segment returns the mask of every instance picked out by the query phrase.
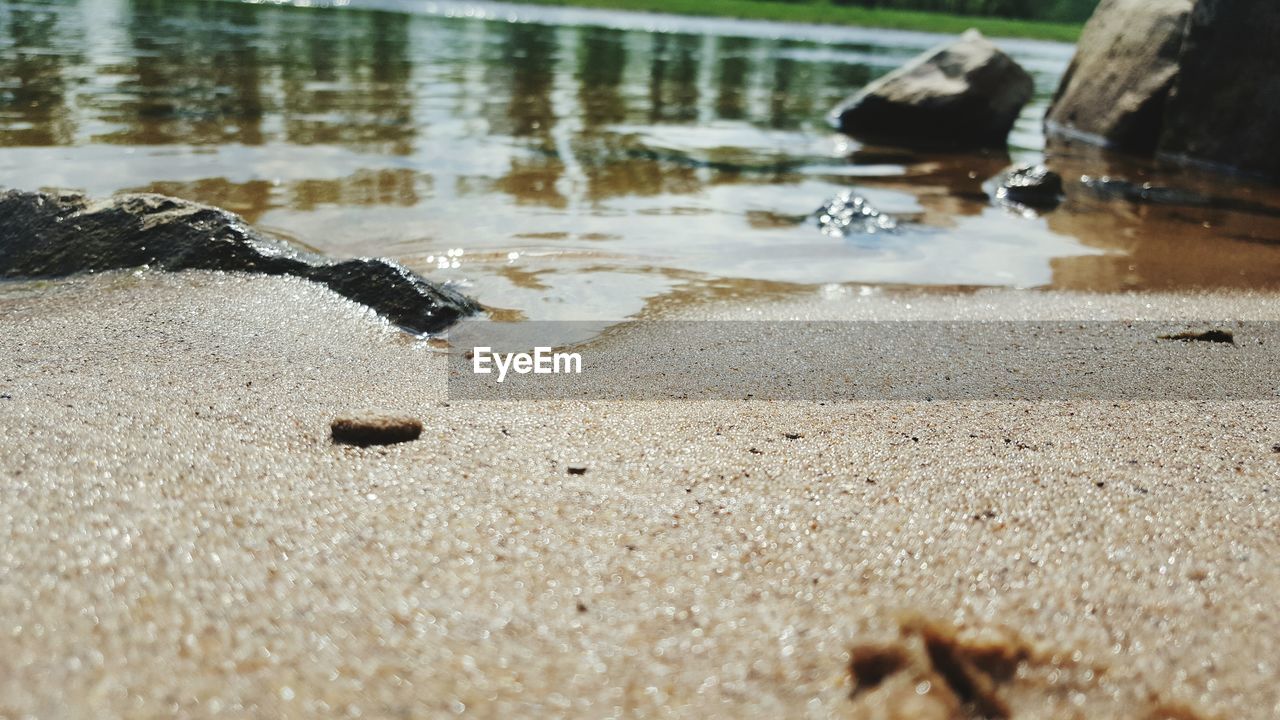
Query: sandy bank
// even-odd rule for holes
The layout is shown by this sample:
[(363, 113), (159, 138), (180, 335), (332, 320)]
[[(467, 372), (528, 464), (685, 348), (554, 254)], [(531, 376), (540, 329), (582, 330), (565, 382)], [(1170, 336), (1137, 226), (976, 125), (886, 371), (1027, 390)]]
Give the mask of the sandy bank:
[[(446, 401), (442, 356), (384, 326), (358, 307), (303, 281), (193, 275), (82, 280), (0, 295), (0, 538), (0, 716), (83, 717), (259, 716), (417, 717), (461, 713), (483, 717), (970, 717), (948, 704), (981, 695), (944, 663), (920, 660), (921, 637), (900, 630), (914, 616), (959, 635), (932, 649), (971, 663), (1013, 718), (1272, 717), (1280, 713), (1280, 536), (1275, 531), (1280, 499), (1280, 402), (692, 403), (471, 403)], [(1160, 316), (1277, 318), (1275, 297), (1177, 298), (985, 293), (941, 298), (858, 297), (700, 311), (707, 317), (885, 317), (906, 313), (1086, 318)], [(380, 449), (334, 447), (327, 437), (332, 416), (364, 409), (418, 416), (427, 426), (422, 441)], [(849, 662), (871, 652), (907, 658), (857, 694)], [(980, 660), (993, 647), (1020, 663), (1007, 674)]]

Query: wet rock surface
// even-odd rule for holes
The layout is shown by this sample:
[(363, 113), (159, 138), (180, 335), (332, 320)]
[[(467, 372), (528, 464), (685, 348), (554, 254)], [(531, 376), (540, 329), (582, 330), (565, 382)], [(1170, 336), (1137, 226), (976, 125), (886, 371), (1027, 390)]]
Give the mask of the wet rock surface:
[(53, 278), (85, 273), (139, 267), (173, 271), (197, 269), (298, 277), (325, 285), (341, 295), (369, 307), (388, 320), (408, 330), (421, 333), (438, 332), (479, 309), (475, 302), (448, 287), (437, 285), (388, 260), (366, 258), (338, 261), (302, 251), (259, 233), (235, 215), (216, 208), (160, 195), (132, 193), (94, 202), (79, 194), (11, 191), (0, 192), (0, 278)]
[(1148, 154), (1156, 150), (1164, 120), (1165, 105), (1178, 72), (1183, 33), (1193, 0), (1168, 0), (1160, 3), (1147, 0), (1104, 0), (1086, 26), (1077, 46), (1077, 52), (1062, 81), (1047, 116), (1049, 131), (1079, 136), (1123, 151)]
[(1080, 178), (1082, 187), (1095, 197), (1106, 200), (1122, 200), (1134, 203), (1195, 206), (1199, 207), (1214, 205), (1213, 198), (1194, 192), (1147, 182), (1136, 182), (1108, 176), (1095, 177), (1086, 175)]
[(1188, 159), (1275, 179), (1280, 177), (1280, 45), (1275, 41), (1280, 22), (1280, 4), (1272, 0), (1197, 0), (1187, 25), (1178, 76), (1168, 102), (1167, 117), (1159, 148), (1161, 155)]
[(1085, 175), (1080, 178), (1080, 187), (1097, 199), (1109, 201), (1122, 201), (1139, 204), (1174, 206), (1220, 210), (1270, 217), (1280, 217), (1280, 209), (1270, 205), (1232, 197), (1215, 196), (1191, 190), (1148, 182), (1137, 182), (1110, 176), (1097, 177)]
[(1270, 0), (1165, 0), (1104, 0), (1088, 23), (1045, 121), (1050, 133), (1073, 136), (1125, 152), (1178, 160), (1274, 179), (1280, 177), (1280, 53), (1274, 41), (1275, 28), (1280, 24), (1280, 6)]
[(891, 216), (883, 213), (868, 202), (865, 198), (850, 191), (841, 193), (821, 207), (816, 214), (818, 225), (823, 234), (834, 237), (844, 237), (895, 232), (898, 228), (898, 221)]
[(916, 147), (954, 150), (1003, 147), (1022, 108), (1032, 97), (1034, 86), (1031, 76), (1011, 58), (975, 30), (971, 30), (954, 42), (929, 51), (901, 68), (872, 83), (832, 111), (831, 120), (842, 133), (874, 141)]
[(999, 204), (1019, 208), (1024, 207), (1039, 211), (1053, 210), (1062, 202), (1064, 195), (1063, 179), (1059, 174), (1040, 164), (1029, 164), (1014, 167), (1001, 174), (996, 180), (995, 200)]

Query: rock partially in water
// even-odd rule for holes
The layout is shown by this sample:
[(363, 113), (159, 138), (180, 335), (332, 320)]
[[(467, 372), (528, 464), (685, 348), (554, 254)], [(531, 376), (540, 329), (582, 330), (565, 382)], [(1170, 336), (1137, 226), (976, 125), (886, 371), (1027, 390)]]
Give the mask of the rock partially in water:
[(873, 206), (865, 198), (848, 191), (839, 194), (816, 212), (817, 222), (823, 234), (834, 237), (844, 237), (897, 231), (898, 223), (892, 216), (883, 213)]
[(1269, 0), (1103, 0), (1088, 23), (1045, 121), (1050, 133), (1072, 135), (1122, 151), (1183, 161), (1275, 179), (1280, 178), (1280, 47), (1273, 38), (1280, 23), (1280, 3)]
[(1010, 132), (1023, 107), (1032, 97), (1034, 86), (1031, 76), (1011, 58), (975, 30), (971, 30), (958, 40), (927, 52), (901, 68), (874, 82), (833, 110), (831, 120), (841, 132), (873, 141), (917, 147), (953, 150), (1004, 147)]
[(1095, 177), (1086, 175), (1081, 177), (1080, 187), (1100, 199), (1110, 201), (1119, 200), (1137, 204), (1162, 205), (1209, 209), (1251, 214), (1275, 218), (1280, 216), (1280, 209), (1271, 205), (1229, 197), (1208, 195), (1193, 191), (1145, 182), (1140, 183), (1108, 176)]
[(1170, 187), (1156, 185), (1148, 182), (1138, 183), (1108, 176), (1095, 177), (1086, 175), (1081, 177), (1081, 186), (1097, 197), (1106, 200), (1122, 200), (1133, 203), (1144, 204), (1178, 205), (1194, 207), (1210, 207), (1216, 205), (1213, 198), (1197, 193)]
[(52, 278), (92, 272), (141, 267), (172, 271), (195, 269), (295, 276), (317, 282), (356, 302), (366, 305), (388, 320), (414, 333), (440, 332), (461, 318), (479, 311), (475, 302), (448, 287), (437, 285), (386, 259), (355, 259), (338, 262), (312, 253), (306, 253), (259, 233), (235, 215), (216, 208), (160, 195), (130, 194), (93, 202), (75, 193), (56, 194), (10, 190), (0, 193), (0, 278)]
[(1038, 211), (1052, 210), (1060, 204), (1064, 196), (1063, 177), (1041, 164), (1028, 164), (1014, 167), (1001, 174), (996, 180), (997, 184), (995, 195), (997, 203), (1018, 208), (1028, 208)]
[(1182, 48), (1180, 69), (1168, 102), (1167, 116), (1158, 151), (1162, 156), (1186, 159), (1280, 180), (1280, 43), (1276, 43), (1280, 24), (1280, 4), (1274, 0), (1197, 0), (1188, 22)]
[(1166, 103), (1178, 72), (1183, 35), (1193, 0), (1103, 0), (1083, 31), (1074, 58), (1062, 80), (1046, 119), (1050, 133), (1065, 133), (1128, 152), (1149, 154), (1155, 151), (1162, 131)]

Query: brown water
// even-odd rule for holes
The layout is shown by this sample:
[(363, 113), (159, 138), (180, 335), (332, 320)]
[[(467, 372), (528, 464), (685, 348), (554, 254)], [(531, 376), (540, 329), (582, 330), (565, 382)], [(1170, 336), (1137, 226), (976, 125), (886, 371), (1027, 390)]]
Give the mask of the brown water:
[[(1038, 160), (1044, 148), (1038, 121), (1072, 50), (1060, 44), (1010, 41), (1002, 44), (1036, 76), (1039, 95), (1015, 131), (1009, 155), (924, 156), (863, 147), (828, 130), (823, 116), (839, 99), (942, 38), (923, 34), (687, 19), (635, 14), (409, 0), (358, 0), (336, 9), (193, 0), (34, 0), (0, 4), (0, 186), (77, 188), (98, 195), (128, 190), (160, 192), (226, 207), (267, 229), (335, 255), (387, 255), (436, 278), (452, 280), (504, 316), (540, 319), (621, 319), (679, 301), (812, 291), (830, 284), (1054, 287), (1100, 290), (1280, 287), (1280, 220), (1252, 206), (1280, 206), (1275, 189), (1205, 176), (1167, 173), (1070, 149), (1054, 154), (1058, 169), (1177, 183), (1239, 200), (1235, 209), (1151, 206), (1092, 198), (1073, 187), (1071, 201), (1046, 217), (1022, 217), (987, 202), (982, 183), (1014, 160)], [(830, 197), (852, 187), (911, 224), (900, 234), (847, 239), (826, 237), (805, 217)]]

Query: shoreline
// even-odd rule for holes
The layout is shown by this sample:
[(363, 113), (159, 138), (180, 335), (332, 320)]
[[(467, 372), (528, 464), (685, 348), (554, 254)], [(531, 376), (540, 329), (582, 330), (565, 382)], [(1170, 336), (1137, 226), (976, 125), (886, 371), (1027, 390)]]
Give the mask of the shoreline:
[(755, 0), (624, 0), (517, 0), (521, 4), (551, 6), (563, 6), (696, 16), (718, 17), (790, 23), (825, 24), (957, 35), (973, 27), (992, 38), (1008, 38), (1076, 43), (1083, 28), (1083, 24), (956, 15), (946, 13), (843, 6), (836, 6), (821, 2), (761, 2)]
[[(1280, 402), (734, 402), (466, 402), (447, 399), (443, 354), (390, 328), (360, 307), (306, 281), (200, 273), (71, 280), (52, 291), (0, 295), (0, 328), (13, 342), (0, 364), (0, 465), (10, 470), (11, 491), (3, 495), (0, 614), (12, 624), (0, 637), (0, 696), (6, 713), (84, 717), (241, 714), (253, 716), (497, 714), (613, 717), (643, 714), (884, 717), (895, 708), (920, 718), (943, 717), (962, 689), (916, 653), (923, 641), (964, 658), (997, 651), (1017, 660), (1019, 673), (994, 679), (994, 697), (1016, 717), (1271, 717), (1280, 706), (1276, 637), (1256, 630), (1280, 614), (1280, 541), (1271, 530), (1280, 464)], [(1273, 294), (1153, 296), (989, 291), (952, 296), (893, 296), (684, 308), (686, 318), (1087, 317), (1210, 316), (1277, 318)], [(426, 430), (418, 441), (368, 450), (332, 445), (327, 434), (331, 418), (364, 411), (421, 418)], [(862, 690), (850, 664), (883, 651), (904, 659), (901, 671)], [(623, 346), (634, 340), (623, 330), (605, 340)]]

